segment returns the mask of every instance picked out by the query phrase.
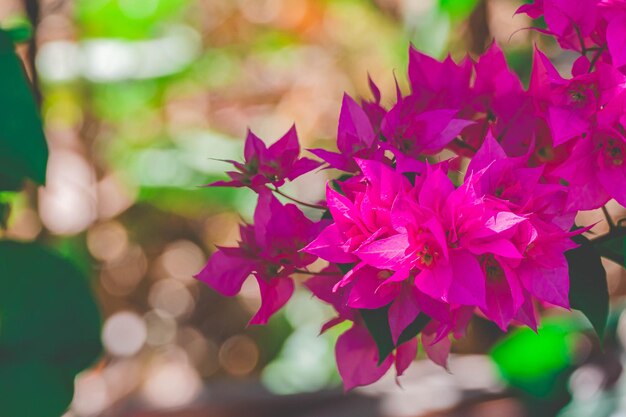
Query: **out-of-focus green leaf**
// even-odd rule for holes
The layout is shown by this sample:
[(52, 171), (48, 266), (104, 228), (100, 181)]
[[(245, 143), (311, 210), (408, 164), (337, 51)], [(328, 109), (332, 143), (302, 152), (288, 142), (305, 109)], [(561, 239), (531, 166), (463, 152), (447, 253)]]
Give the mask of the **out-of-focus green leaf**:
[[(388, 316), (389, 305), (378, 309), (361, 309), (360, 311), (367, 328), (374, 340), (377, 346), (379, 354), (379, 364), (381, 364), (391, 353), (396, 347), (393, 342), (389, 325)], [(430, 318), (422, 313), (402, 332), (398, 338), (398, 346), (412, 339), (420, 333), (430, 320)]]
[(589, 244), (589, 240), (582, 235), (578, 235), (572, 239), (581, 246), (569, 251), (565, 254), (568, 262), (570, 279), (570, 305), (584, 314), (591, 323), (600, 339), (603, 340), (609, 309), (609, 297), (605, 271), (602, 265), (600, 256), (596, 250)]
[(29, 20), (25, 17), (19, 16), (20, 17), (16, 17), (8, 19), (2, 22), (2, 29), (5, 30), (14, 43), (21, 43), (28, 42), (32, 37), (33, 33), (33, 29), (31, 24)]
[(236, 209), (238, 205), (239, 198), (245, 194), (245, 190), (241, 190), (229, 188), (209, 188), (185, 189), (173, 187), (141, 187), (138, 197), (138, 201), (148, 203), (163, 211), (172, 212), (192, 218), (196, 218), (206, 213), (208, 208), (215, 207), (221, 210), (225, 208)]
[(533, 52), (531, 48), (519, 48), (515, 49), (509, 49), (505, 50), (507, 61), (512, 70), (518, 75), (525, 86), (528, 86), (532, 65), (532, 56)]
[[(452, 29), (452, 22), (449, 14), (436, 8), (433, 8), (416, 20), (408, 23), (412, 32), (411, 41), (415, 48), (425, 53), (434, 57), (442, 57), (447, 51), (447, 46), (450, 33)], [(404, 49), (402, 53), (406, 56), (406, 42), (403, 40)]]
[(497, 366), (502, 377), (512, 386), (536, 396), (544, 396), (548, 394), (559, 374), (571, 365), (574, 347), (571, 343), (576, 341), (574, 331), (576, 327), (570, 322), (563, 320), (544, 322), (538, 333), (534, 333), (531, 329), (524, 327), (514, 330), (505, 338), (495, 345), (490, 354)]
[(2, 93), (0, 97), (0, 190), (14, 190), (19, 188), (24, 178), (29, 178), (41, 184), (45, 182), (46, 167), (48, 155), (48, 151), (40, 117), (31, 91), (28, 85), (22, 65), (14, 51), (14, 47), (10, 37), (5, 31), (0, 30), (0, 89)]
[(11, 210), (11, 207), (9, 203), (4, 202), (0, 201), (0, 228), (5, 229), (6, 229), (8, 225), (8, 221)]
[(159, 24), (170, 20), (182, 11), (189, 0), (145, 0), (141, 1), (129, 0), (78, 0), (75, 5), (77, 18), (83, 33), (84, 37), (120, 38), (132, 40), (143, 39), (153, 37)]
[(87, 281), (74, 265), (58, 255), (36, 244), (1, 241), (0, 246), (0, 263), (2, 270), (0, 277), (0, 393), (0, 415), (16, 417), (59, 417), (68, 406), (73, 394), (73, 382), (75, 375), (93, 362), (101, 354), (100, 331), (100, 315)]
[(472, 12), (478, 3), (478, 0), (439, 0), (439, 6), (440, 10), (444, 11), (449, 14), (452, 19), (459, 20), (467, 18)]

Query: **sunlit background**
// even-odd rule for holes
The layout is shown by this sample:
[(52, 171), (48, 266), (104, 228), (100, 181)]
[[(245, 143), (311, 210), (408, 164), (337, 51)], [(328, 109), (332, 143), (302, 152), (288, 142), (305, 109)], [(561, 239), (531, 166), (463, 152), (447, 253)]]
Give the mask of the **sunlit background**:
[[(480, 53), (494, 38), (503, 46), (513, 68), (527, 80), (532, 43), (539, 35), (524, 29), (534, 24), (524, 16), (513, 16), (520, 1), (502, 0), (40, 0), (35, 36), (35, 72), (29, 62), (28, 44), (18, 46), (31, 76), (37, 78), (50, 152), (47, 186), (14, 195), (7, 236), (25, 240), (39, 239), (59, 248), (89, 273), (105, 319), (101, 337), (107, 353), (94, 367), (78, 376), (74, 401), (66, 417), (114, 416), (471, 416), (521, 417), (525, 393), (507, 387), (487, 352), (501, 333), (481, 320), (473, 324), (468, 338), (456, 344), (450, 374), (426, 361), (415, 363), (399, 388), (391, 375), (372, 387), (343, 396), (332, 352), (336, 331), (318, 337), (319, 327), (332, 312), (305, 292), (297, 292), (286, 308), (265, 328), (246, 328), (247, 321), (259, 304), (255, 283), (235, 299), (224, 299), (192, 279), (217, 245), (233, 244), (238, 238), (239, 211), (247, 219), (254, 208), (254, 194), (245, 190), (208, 189), (198, 187), (221, 177), (226, 166), (215, 159), (240, 159), (243, 139), (247, 127), (268, 141), (276, 140), (295, 122), (304, 147), (329, 146), (335, 132), (342, 92), (367, 96), (367, 74), (381, 86), (385, 103), (392, 101), (394, 71), (404, 88), (408, 43), (437, 57)], [(569, 370), (555, 402), (574, 402), (563, 416), (626, 416), (618, 343), (611, 338), (602, 357), (591, 337), (560, 328), (556, 337), (562, 345), (509, 347), (505, 354), (532, 361), (540, 376), (548, 369)], [(291, 185), (291, 193), (306, 201), (323, 195), (323, 174), (308, 174)], [(21, 0), (0, 1), (0, 26), (9, 27), (28, 21)], [(607, 263), (611, 271), (609, 288), (615, 299), (626, 290), (621, 269)], [(614, 332), (617, 341), (626, 340), (626, 320), (621, 319), (616, 305)], [(608, 413), (578, 414), (584, 406), (597, 403)], [(549, 352), (559, 357), (546, 365), (532, 356)], [(601, 214), (587, 213), (587, 221), (601, 220)], [(549, 53), (555, 46), (543, 43)], [(568, 55), (556, 58), (568, 63)]]

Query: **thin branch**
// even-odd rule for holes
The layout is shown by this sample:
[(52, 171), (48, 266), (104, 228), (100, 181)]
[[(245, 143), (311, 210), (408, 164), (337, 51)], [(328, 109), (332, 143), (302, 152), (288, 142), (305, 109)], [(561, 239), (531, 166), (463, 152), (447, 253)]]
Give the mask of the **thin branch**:
[(613, 231), (617, 228), (607, 208), (606, 209), (606, 205), (605, 205), (601, 208), (606, 220), (609, 227), (609, 231)]
[(324, 211), (327, 210), (327, 207), (320, 205), (309, 203), (304, 202), (288, 195), (280, 191), (277, 187), (273, 189), (270, 189), (274, 192), (291, 201), (301, 205), (307, 207)]
[(581, 46), (581, 54), (585, 56), (586, 56), (588, 51), (585, 45), (584, 40), (581, 33), (579, 28), (577, 25), (573, 25), (574, 28)]
[(617, 225), (613, 231), (599, 237), (590, 241), (589, 244), (596, 246), (605, 243), (614, 239), (622, 237), (626, 237), (626, 228), (622, 227), (617, 227)]
[(24, 7), (32, 26), (32, 35), (28, 47), (28, 63), (32, 86), (33, 93), (38, 107), (41, 107), (42, 100), (42, 96), (39, 84), (39, 77), (36, 66), (37, 46), (37, 30), (40, 18), (40, 9), (39, 0), (24, 0)]
[(308, 270), (295, 269), (294, 272), (296, 273), (312, 275), (317, 276), (340, 276), (344, 275), (338, 272), (324, 272), (322, 271), (318, 272), (306, 271)]
[(589, 66), (588, 74), (592, 72), (597, 62), (608, 45), (604, 44), (603, 46), (598, 49), (597, 50), (595, 54), (590, 63), (590, 68)]
[(462, 148), (467, 149), (475, 153), (478, 151), (476, 148), (468, 144), (462, 140), (458, 138), (455, 138), (452, 143), (452, 144)]

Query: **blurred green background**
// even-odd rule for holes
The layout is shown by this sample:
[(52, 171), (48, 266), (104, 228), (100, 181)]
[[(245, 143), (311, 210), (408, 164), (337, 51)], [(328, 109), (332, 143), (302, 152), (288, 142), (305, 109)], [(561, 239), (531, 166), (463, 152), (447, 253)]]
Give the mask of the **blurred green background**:
[[(254, 195), (246, 190), (210, 189), (198, 187), (221, 177), (226, 165), (212, 159), (240, 159), (246, 128), (273, 142), (295, 122), (304, 147), (332, 146), (343, 91), (368, 97), (367, 74), (382, 88), (384, 104), (393, 100), (394, 72), (405, 89), (408, 43), (436, 57), (480, 54), (494, 38), (505, 50), (511, 66), (527, 81), (533, 40), (541, 42), (537, 33), (525, 30), (534, 23), (513, 13), (522, 2), (507, 0), (1, 0), (0, 26), (12, 35), (40, 101), (50, 153), (46, 186), (0, 195), (13, 206), (4, 236), (16, 240), (43, 242), (70, 258), (89, 279), (104, 318), (101, 339), (106, 351), (94, 366), (78, 375), (74, 397), (66, 417), (135, 415), (298, 416), (491, 416), (554, 415), (563, 405), (573, 401), (565, 415), (623, 416), (620, 352), (626, 329), (617, 306), (604, 354), (576, 317), (550, 324), (544, 338), (524, 331), (496, 346), (492, 360), (483, 355), (503, 336), (493, 327), (478, 318), (466, 339), (456, 344), (450, 375), (426, 362), (417, 362), (399, 389), (391, 377), (355, 396), (343, 397), (334, 363), (333, 344), (339, 330), (318, 337), (319, 327), (332, 313), (305, 292), (297, 292), (284, 311), (263, 328), (245, 328), (248, 319), (259, 303), (256, 286), (246, 287), (237, 299), (224, 299), (193, 280), (215, 246), (235, 243), (240, 215), (248, 219), (254, 208)], [(306, 201), (322, 197), (324, 174), (308, 174), (290, 186), (292, 194)], [(622, 270), (608, 264), (610, 293), (615, 301), (626, 291)], [(559, 63), (572, 61), (544, 39), (543, 46)], [(576, 401), (605, 410), (582, 415)], [(282, 395), (307, 393), (294, 408)], [(584, 222), (602, 218), (599, 213), (584, 213)], [(525, 415), (524, 404), (537, 406)]]

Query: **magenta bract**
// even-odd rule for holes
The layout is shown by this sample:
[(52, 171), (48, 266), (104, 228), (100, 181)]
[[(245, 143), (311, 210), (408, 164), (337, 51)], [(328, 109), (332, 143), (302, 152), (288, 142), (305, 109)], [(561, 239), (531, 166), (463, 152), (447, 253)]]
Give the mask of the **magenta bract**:
[[(410, 48), (408, 75), (411, 91), (404, 94), (398, 86), (393, 103), (384, 108), (380, 90), (370, 78), (371, 100), (358, 101), (345, 94), (341, 105), (335, 150), (315, 149), (309, 151), (324, 162), (301, 157), (294, 127), (270, 148), (249, 131), (242, 163), (231, 161), (237, 171), (228, 173), (230, 180), (211, 184), (251, 188), (260, 194), (253, 225), (241, 225), (241, 241), (237, 248), (219, 248), (196, 277), (224, 296), (235, 296), (250, 275), (258, 281), (262, 304), (250, 324), (263, 324), (291, 298), (295, 274), (310, 275), (303, 285), (337, 312), (322, 328), (323, 332), (345, 321), (352, 323), (336, 342), (336, 358), (346, 390), (376, 381), (392, 368), (401, 376), (416, 355), (419, 341), (430, 360), (446, 367), (452, 339), (464, 336), (471, 317), (476, 313), (506, 331), (512, 324), (538, 328), (538, 306), (570, 308), (568, 263), (564, 253), (578, 246), (570, 238), (588, 229), (573, 230), (576, 212), (600, 207), (612, 198), (626, 207), (626, 49), (626, 7), (624, 1), (610, 0), (538, 0), (517, 10), (534, 18), (544, 15), (547, 29), (562, 47), (579, 52), (569, 76), (564, 78), (541, 50), (535, 50), (529, 88), (525, 89), (516, 74), (508, 66), (503, 52), (495, 42), (475, 61), (468, 57), (457, 63), (449, 57), (441, 62)], [(294, 204), (283, 204), (275, 197), (284, 183), (320, 166), (342, 171), (341, 177), (327, 182), (324, 205), (304, 204), (307, 215)], [(368, 323), (366, 309), (384, 313), (389, 348), (383, 357)], [(443, 160), (441, 151), (454, 152), (456, 157)], [(316, 216), (312, 212), (316, 207), (324, 211)]]

